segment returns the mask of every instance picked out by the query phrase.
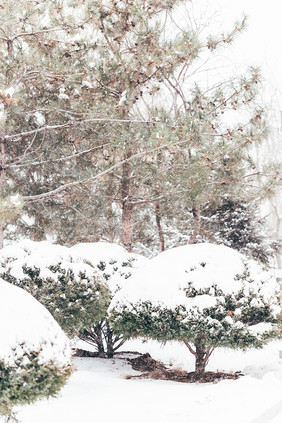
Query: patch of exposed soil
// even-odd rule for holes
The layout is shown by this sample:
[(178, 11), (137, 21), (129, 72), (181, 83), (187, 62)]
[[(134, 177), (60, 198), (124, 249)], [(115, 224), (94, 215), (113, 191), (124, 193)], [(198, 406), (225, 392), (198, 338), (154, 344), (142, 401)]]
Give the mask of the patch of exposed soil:
[(236, 379), (244, 375), (239, 371), (234, 373), (216, 372), (205, 372), (202, 376), (194, 372), (187, 372), (182, 370), (176, 369), (167, 369), (165, 365), (159, 361), (154, 360), (150, 355), (151, 354), (146, 353), (135, 358), (127, 359), (127, 360), (131, 365), (133, 369), (138, 371), (145, 372), (141, 375), (135, 376), (126, 376), (127, 379), (135, 379), (140, 378), (144, 379), (167, 380), (180, 382), (185, 383), (192, 383), (196, 382), (203, 383), (216, 383), (222, 380), (227, 379)]

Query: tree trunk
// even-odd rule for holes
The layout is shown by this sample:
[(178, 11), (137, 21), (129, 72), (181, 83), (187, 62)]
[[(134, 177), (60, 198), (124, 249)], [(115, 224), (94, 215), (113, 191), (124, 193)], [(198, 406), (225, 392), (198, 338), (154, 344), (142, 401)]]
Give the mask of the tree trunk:
[(216, 347), (210, 346), (212, 345), (208, 346), (204, 343), (205, 339), (203, 336), (199, 336), (197, 340), (194, 342), (195, 348), (193, 349), (187, 339), (183, 339), (184, 344), (186, 345), (189, 350), (195, 357), (196, 362), (195, 363), (195, 374), (197, 375), (197, 379), (201, 379), (205, 373), (205, 369), (210, 357), (213, 352), (215, 348)]
[(201, 222), (201, 213), (199, 208), (198, 207), (194, 207), (192, 211), (193, 215), (194, 229), (189, 241), (189, 244), (194, 244), (196, 240), (196, 239), (200, 232)]
[[(4, 193), (6, 186), (6, 174), (5, 170), (6, 160), (5, 141), (4, 136), (1, 132), (0, 135), (0, 198), (2, 197), (3, 198), (4, 197)], [(4, 222), (1, 222), (0, 229), (0, 249), (4, 248), (3, 247), (4, 239), (4, 234), (5, 226)]]
[(116, 350), (122, 346), (125, 342), (125, 340), (122, 336), (114, 334), (112, 329), (107, 319), (104, 318), (95, 326), (87, 330), (83, 330), (79, 335), (80, 339), (94, 346), (97, 350), (96, 356), (100, 358), (112, 358)]
[[(121, 187), (122, 209), (122, 229), (121, 240), (122, 244), (128, 252), (132, 252), (132, 226), (133, 212), (133, 208), (130, 197), (130, 173), (131, 167), (129, 162), (125, 162), (122, 167), (122, 178)], [(129, 158), (131, 154), (128, 152), (125, 158)]]
[(108, 358), (112, 358), (114, 354), (114, 345), (113, 336), (113, 332), (107, 320), (106, 323), (106, 332), (105, 336), (107, 348), (107, 356)]
[(96, 345), (97, 345), (98, 357), (100, 358), (104, 358), (106, 357), (106, 353), (104, 347), (102, 335), (101, 337), (98, 341)]
[(164, 235), (161, 224), (161, 215), (159, 202), (157, 202), (155, 208), (155, 215), (158, 232), (160, 247), (160, 252), (163, 252), (165, 249), (165, 242)]
[(200, 378), (205, 372), (205, 368), (207, 363), (206, 358), (206, 349), (205, 345), (201, 344), (195, 344), (196, 348), (196, 359), (195, 368), (195, 372)]
[(103, 358), (107, 357), (106, 356), (105, 349), (104, 350), (103, 330), (104, 320), (100, 322), (95, 326), (87, 330), (85, 330), (79, 334), (79, 338), (84, 341), (92, 345), (97, 349), (98, 357)]

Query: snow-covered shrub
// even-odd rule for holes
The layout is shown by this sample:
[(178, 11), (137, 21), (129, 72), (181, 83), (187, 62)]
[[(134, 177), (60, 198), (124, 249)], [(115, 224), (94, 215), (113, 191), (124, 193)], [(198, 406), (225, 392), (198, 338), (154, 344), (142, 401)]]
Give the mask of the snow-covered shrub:
[(72, 336), (80, 330), (88, 327), (99, 321), (105, 316), (110, 300), (110, 292), (104, 278), (96, 268), (77, 255), (68, 248), (46, 242), (39, 242), (25, 241), (18, 244), (1, 249), (0, 257), (2, 268), (0, 272), (3, 279), (28, 291), (46, 307), (64, 330)]
[(125, 337), (141, 336), (165, 342), (171, 340), (183, 341), (191, 352), (196, 356), (196, 372), (199, 378), (204, 374), (206, 365), (211, 354), (216, 347), (225, 347), (245, 349), (251, 347), (260, 348), (269, 340), (276, 337), (278, 333), (277, 316), (280, 310), (277, 299), (279, 288), (275, 278), (257, 263), (248, 259), (238, 252), (226, 246), (207, 244), (196, 244), (176, 248), (167, 251), (154, 258), (117, 293), (111, 304), (111, 321), (116, 333), (123, 333)]
[[(108, 284), (111, 291), (112, 298), (123, 285), (125, 281), (135, 273), (137, 269), (141, 267), (147, 262), (146, 258), (139, 255), (129, 253), (122, 247), (115, 244), (103, 242), (98, 242), (94, 243), (85, 243), (77, 244), (70, 248), (71, 252), (79, 255), (101, 271)], [(99, 357), (112, 357), (115, 351), (123, 345), (125, 340), (121, 333), (116, 334), (108, 320), (108, 316), (106, 313), (100, 321), (84, 329), (79, 332), (79, 337), (97, 349)]]
[(0, 415), (10, 416), (14, 406), (31, 403), (40, 398), (54, 396), (65, 383), (72, 371), (71, 360), (71, 350), (69, 340), (47, 310), (27, 292), (0, 279), (0, 398)]

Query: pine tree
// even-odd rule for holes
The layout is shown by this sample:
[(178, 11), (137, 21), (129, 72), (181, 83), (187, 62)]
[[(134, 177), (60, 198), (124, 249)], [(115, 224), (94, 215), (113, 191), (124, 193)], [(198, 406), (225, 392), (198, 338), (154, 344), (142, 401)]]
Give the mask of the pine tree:
[(273, 257), (279, 248), (279, 242), (268, 240), (264, 228), (264, 222), (260, 215), (258, 204), (237, 201), (229, 199), (224, 199), (220, 205), (214, 209), (209, 205), (203, 212), (203, 227), (205, 231), (205, 238), (221, 244), (226, 245), (254, 258), (264, 263), (268, 263), (271, 257)]
[[(20, 230), (33, 239), (44, 239), (48, 235), (65, 244), (102, 239), (112, 242), (120, 242), (130, 251), (149, 225), (150, 239), (153, 231), (158, 235), (160, 248), (164, 250), (166, 237), (162, 226), (165, 221), (170, 221), (177, 203), (195, 216), (191, 242), (198, 237), (201, 211), (208, 201), (218, 201), (226, 190), (234, 195), (244, 189), (248, 167), (251, 161), (246, 148), (260, 139), (264, 131), (261, 108), (252, 108), (246, 113), (247, 119), (229, 126), (224, 118), (226, 112), (233, 110), (236, 116), (241, 107), (246, 108), (254, 102), (260, 77), (257, 70), (252, 69), (249, 74), (223, 81), (208, 90), (188, 79), (201, 57), (229, 44), (244, 27), (244, 21), (236, 24), (229, 33), (204, 37), (193, 26), (180, 30), (174, 19), (183, 3), (189, 10), (190, 2), (148, 0), (109, 2), (84, 1), (82, 5), (69, 1), (49, 0), (45, 2), (5, 2), (1, 11), (3, 34), (0, 40), (4, 61), (0, 66), (0, 77), (2, 105), (1, 189), (3, 198), (19, 192), (24, 202), (21, 217), (8, 235), (16, 237)], [(153, 226), (148, 218), (143, 222), (142, 217), (153, 213)]]

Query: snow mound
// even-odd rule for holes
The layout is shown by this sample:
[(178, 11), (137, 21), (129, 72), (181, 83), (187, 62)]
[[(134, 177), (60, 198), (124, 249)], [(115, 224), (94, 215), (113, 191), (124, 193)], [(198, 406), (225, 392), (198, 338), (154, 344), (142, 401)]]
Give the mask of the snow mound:
[[(235, 294), (243, 289), (246, 296), (251, 291), (258, 292), (268, 301), (277, 287), (276, 282), (270, 273), (265, 270), (257, 263), (248, 259), (238, 252), (226, 246), (204, 243), (182, 246), (168, 250), (151, 259), (122, 289), (113, 299), (110, 309), (114, 308), (119, 304), (135, 304), (148, 301), (153, 305), (174, 309), (177, 306), (183, 306), (190, 309), (196, 307), (201, 310), (205, 308), (215, 306), (219, 297)], [(192, 293), (194, 289), (197, 294), (193, 297)]]
[(125, 280), (135, 274), (137, 270), (143, 267), (148, 261), (148, 259), (141, 255), (129, 253), (121, 246), (113, 243), (103, 242), (96, 242), (94, 243), (82, 243), (74, 245), (69, 249), (72, 254), (82, 257), (96, 267), (100, 269), (105, 277), (112, 292), (114, 292), (122, 286)]
[(37, 268), (40, 269), (40, 276), (46, 278), (54, 275), (47, 269), (57, 263), (66, 270), (72, 270), (77, 276), (81, 271), (89, 278), (96, 274), (104, 277), (107, 281), (110, 289), (113, 293), (123, 284), (124, 280), (132, 275), (149, 260), (144, 257), (136, 254), (128, 253), (124, 248), (119, 245), (105, 242), (85, 243), (76, 244), (70, 248), (52, 243), (48, 241), (35, 242), (30, 240), (24, 240), (19, 243), (7, 246), (0, 251), (0, 261), (3, 271), (10, 269), (10, 274), (19, 280), (25, 277), (23, 267)]
[(48, 268), (60, 263), (60, 267), (66, 270), (71, 270), (75, 275), (79, 275), (80, 271), (90, 278), (94, 275), (100, 274), (98, 269), (86, 263), (84, 258), (77, 254), (69, 248), (64, 246), (53, 244), (48, 241), (35, 242), (29, 240), (25, 240), (15, 244), (7, 246), (0, 251), (0, 263), (4, 271), (10, 268), (10, 274), (18, 279), (22, 279), (26, 276), (23, 271), (23, 267), (36, 268), (40, 270), (40, 276), (45, 278), (54, 276)]
[(61, 367), (69, 366), (71, 361), (71, 349), (70, 342), (60, 327), (48, 311), (40, 303), (24, 290), (0, 279), (0, 337), (1, 341), (0, 348), (0, 359), (10, 366), (14, 366), (19, 358), (23, 357), (25, 353), (34, 352), (39, 352), (39, 363), (45, 364), (52, 363)]

